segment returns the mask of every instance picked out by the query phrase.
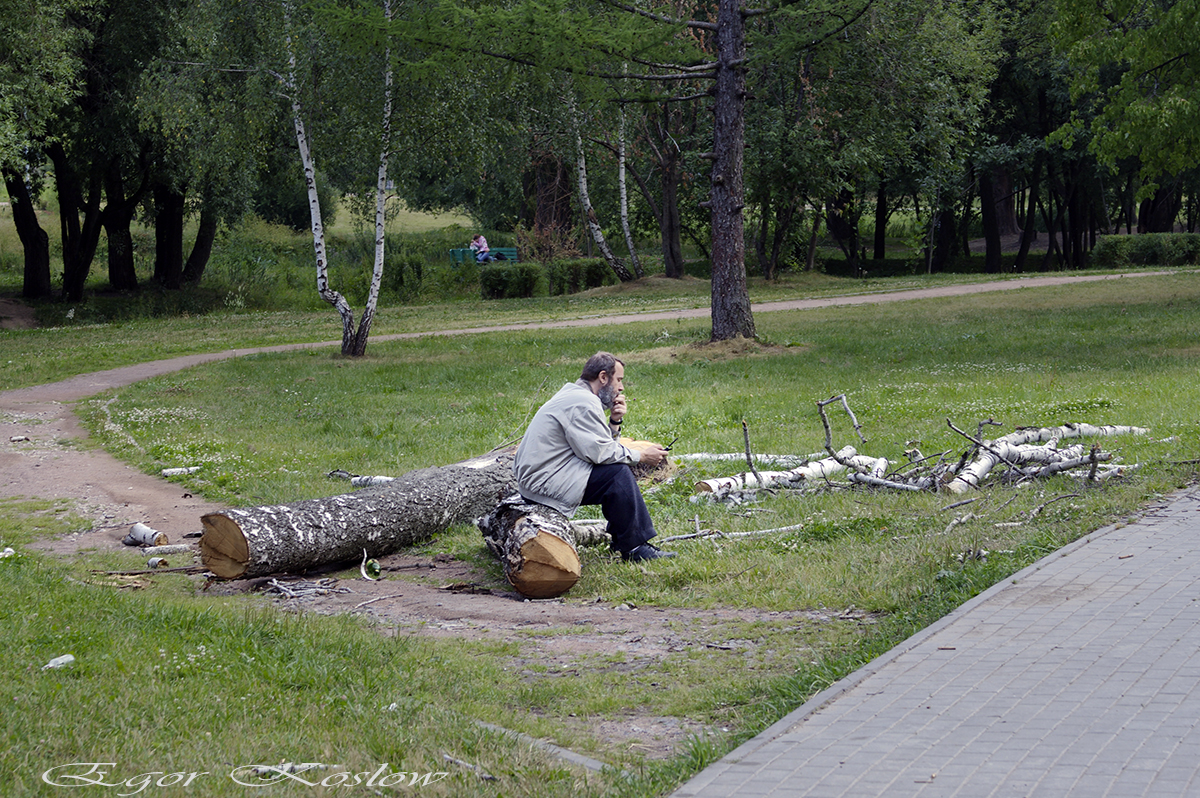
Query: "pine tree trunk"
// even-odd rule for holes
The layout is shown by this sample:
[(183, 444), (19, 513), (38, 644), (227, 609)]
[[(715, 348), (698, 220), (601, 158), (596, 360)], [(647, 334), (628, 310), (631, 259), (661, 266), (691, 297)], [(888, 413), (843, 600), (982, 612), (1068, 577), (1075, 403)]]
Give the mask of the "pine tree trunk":
[(714, 155), (709, 203), (712, 229), (711, 336), (714, 341), (733, 339), (738, 336), (753, 338), (756, 332), (749, 299), (745, 266), (743, 161), (744, 157), (745, 55), (745, 20), (742, 14), (741, 0), (719, 0), (717, 12), (717, 69), (714, 90), (713, 118), (714, 124)]

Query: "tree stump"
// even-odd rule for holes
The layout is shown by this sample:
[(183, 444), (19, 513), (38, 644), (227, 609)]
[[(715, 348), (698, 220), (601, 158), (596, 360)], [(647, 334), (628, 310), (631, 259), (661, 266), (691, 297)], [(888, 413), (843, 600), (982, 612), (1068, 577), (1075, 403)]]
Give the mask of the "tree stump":
[(514, 490), (511, 448), (451, 465), (408, 472), (387, 483), (346, 494), (282, 505), (233, 509), (203, 516), (200, 544), (203, 565), (219, 578), (252, 578), (280, 572), (302, 572), (321, 565), (361, 560), (365, 548), (369, 557), (378, 557), (427, 539), (453, 525), (470, 523)]
[(529, 598), (554, 598), (568, 591), (580, 579), (581, 567), (571, 523), (565, 515), (547, 506), (527, 502), (517, 494), (504, 500), (488, 514), (478, 519), (477, 523), (489, 549), (503, 564), (506, 578), (520, 594)]

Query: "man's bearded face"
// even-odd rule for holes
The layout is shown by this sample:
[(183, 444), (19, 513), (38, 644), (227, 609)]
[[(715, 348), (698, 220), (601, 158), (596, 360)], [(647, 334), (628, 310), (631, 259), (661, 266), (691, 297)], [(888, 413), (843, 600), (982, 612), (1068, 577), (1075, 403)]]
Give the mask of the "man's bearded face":
[(611, 381), (600, 388), (597, 395), (605, 409), (611, 409), (617, 395), (617, 390), (615, 384)]

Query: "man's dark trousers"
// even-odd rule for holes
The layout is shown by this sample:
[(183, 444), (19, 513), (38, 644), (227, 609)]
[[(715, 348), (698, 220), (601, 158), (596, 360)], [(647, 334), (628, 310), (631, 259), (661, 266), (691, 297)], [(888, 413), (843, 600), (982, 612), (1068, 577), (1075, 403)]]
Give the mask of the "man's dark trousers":
[(612, 549), (627, 553), (648, 541), (656, 535), (649, 513), (630, 467), (622, 463), (593, 465), (581, 505), (600, 505), (604, 516), (608, 522), (608, 531), (612, 538)]

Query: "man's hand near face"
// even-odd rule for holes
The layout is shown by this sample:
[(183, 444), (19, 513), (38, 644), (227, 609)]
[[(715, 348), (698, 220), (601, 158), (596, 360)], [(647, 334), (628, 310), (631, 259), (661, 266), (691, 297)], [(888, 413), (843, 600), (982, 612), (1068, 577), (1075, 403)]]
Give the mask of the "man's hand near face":
[(614, 400), (610, 415), (610, 419), (614, 424), (622, 421), (627, 409), (626, 399), (623, 393), (617, 395)]

